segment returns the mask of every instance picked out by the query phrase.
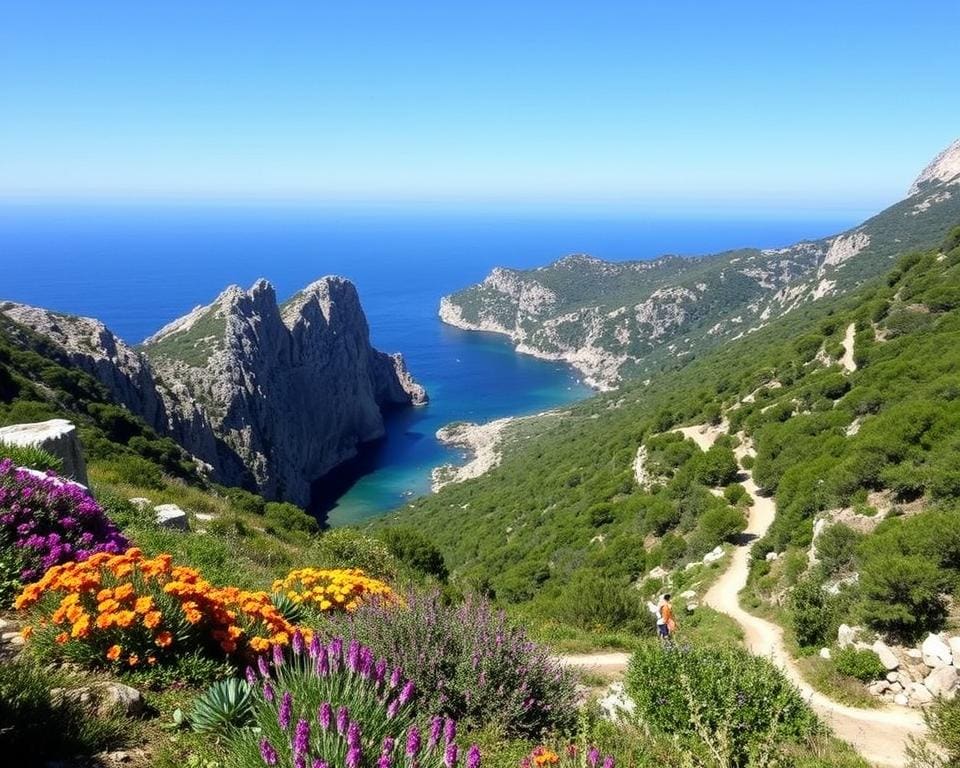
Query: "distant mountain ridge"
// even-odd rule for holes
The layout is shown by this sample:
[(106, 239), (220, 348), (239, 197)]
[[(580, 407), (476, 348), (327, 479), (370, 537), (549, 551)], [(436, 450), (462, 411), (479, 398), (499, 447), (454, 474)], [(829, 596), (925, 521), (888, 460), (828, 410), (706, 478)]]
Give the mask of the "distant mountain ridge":
[(58, 346), (73, 364), (97, 378), (116, 399), (161, 434), (169, 436), (207, 466), (213, 478), (225, 484), (252, 487), (268, 498), (309, 503), (311, 483), (356, 454), (359, 445), (384, 435), (384, 410), (426, 402), (426, 391), (408, 374), (402, 356), (381, 353), (369, 344), (369, 329), (354, 285), (341, 277), (324, 277), (280, 305), (270, 283), (260, 279), (247, 291), (231, 285), (211, 304), (197, 308), (161, 329), (138, 349), (131, 348), (98, 321), (8, 302), (0, 304), (0, 310), (10, 319), (37, 332)]
[(446, 323), (463, 329), (495, 332), (510, 336), (519, 352), (570, 363), (582, 371), (590, 384), (602, 389), (614, 387), (623, 377), (645, 377), (719, 344), (760, 329), (771, 319), (805, 303), (846, 292), (887, 270), (896, 255), (912, 248), (928, 248), (940, 241), (960, 215), (960, 138), (938, 155), (916, 178), (906, 198), (854, 228), (832, 237), (771, 249), (746, 248), (703, 257), (666, 256), (650, 261), (608, 262), (586, 255), (567, 256), (545, 267), (526, 271), (497, 267), (480, 283), (440, 299), (439, 316)]

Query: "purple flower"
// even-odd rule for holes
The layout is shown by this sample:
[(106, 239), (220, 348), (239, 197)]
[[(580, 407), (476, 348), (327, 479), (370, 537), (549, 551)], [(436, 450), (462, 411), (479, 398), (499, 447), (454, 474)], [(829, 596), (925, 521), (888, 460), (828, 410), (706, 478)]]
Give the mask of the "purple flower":
[(416, 757), (419, 753), (421, 748), (421, 738), (419, 729), (415, 726), (411, 726), (408, 732), (405, 752), (407, 757), (412, 758)]
[(260, 743), (260, 753), (264, 763), (268, 766), (276, 766), (278, 757), (276, 751), (267, 739), (263, 739)]
[(431, 750), (436, 747), (440, 740), (443, 729), (443, 719), (438, 716), (433, 716), (430, 727), (428, 743), (428, 748)]
[(351, 672), (356, 673), (360, 671), (360, 643), (354, 639), (349, 642), (347, 657), (347, 666)]
[(400, 706), (406, 705), (412, 697), (416, 686), (412, 680), (408, 680), (401, 691), (399, 699)]
[(359, 768), (361, 760), (361, 750), (359, 745), (349, 746), (345, 762), (346, 768)]
[(325, 731), (329, 730), (332, 720), (333, 715), (332, 710), (332, 705), (328, 702), (324, 702), (318, 707), (317, 719), (322, 729)]
[(374, 679), (378, 686), (382, 684), (385, 678), (387, 667), (387, 660), (384, 658), (380, 658), (376, 663), (374, 670)]
[(467, 768), (480, 768), (481, 762), (481, 755), (479, 747), (474, 743), (468, 750), (467, 761)]
[(326, 677), (330, 672), (330, 667), (326, 649), (322, 648), (318, 652), (315, 658), (314, 669), (315, 674), (320, 677)]
[(602, 768), (614, 768), (615, 761), (613, 756), (607, 755), (603, 761)]
[(587, 761), (590, 767), (591, 768), (596, 768), (599, 762), (600, 756), (600, 752), (595, 746), (591, 746), (587, 753)]
[(453, 768), (456, 766), (458, 758), (458, 748), (456, 743), (452, 742), (446, 746), (443, 762), (446, 768)]
[(399, 667), (395, 667), (391, 672), (389, 684), (391, 689), (396, 688), (399, 684), (402, 678), (402, 671)]
[(382, 751), (379, 757), (377, 764), (377, 768), (392, 768), (393, 763), (392, 754), (387, 751)]
[(270, 673), (268, 665), (266, 659), (262, 656), (258, 656), (257, 661), (258, 669), (262, 677), (266, 679), (270, 677)]
[(312, 768), (329, 768), (327, 762), (323, 760), (318, 758), (313, 761)]
[(293, 744), (294, 753), (298, 755), (306, 753), (309, 749), (310, 735), (310, 726), (308, 720), (300, 718), (297, 722)]
[(292, 694), (288, 691), (283, 693), (280, 707), (278, 713), (278, 722), (281, 728), (285, 730), (289, 728), (292, 711)]
[(269, 682), (264, 682), (263, 687), (263, 695), (264, 699), (268, 702), (273, 702), (275, 698), (273, 688)]
[(337, 712), (336, 723), (337, 730), (340, 735), (344, 735), (348, 727), (349, 721), (349, 709), (345, 706), (340, 706)]
[(389, 704), (387, 708), (386, 714), (388, 719), (391, 720), (396, 716), (399, 710), (400, 705), (398, 700), (394, 698)]
[(347, 731), (347, 742), (349, 746), (358, 746), (360, 743), (360, 729), (359, 724), (355, 721), (350, 721)]
[(298, 628), (294, 633), (292, 639), (292, 649), (294, 654), (298, 656), (302, 654), (304, 649), (304, 641), (302, 633)]
[(295, 754), (293, 761), (293, 768), (307, 768), (306, 763), (306, 757), (302, 754)]
[(313, 635), (310, 643), (308, 652), (311, 658), (316, 658), (320, 652), (322, 645), (320, 640), (319, 633), (315, 632)]
[(284, 661), (284, 657), (283, 650), (282, 646), (275, 644), (272, 648), (273, 663), (275, 668), (278, 668), (283, 665)]
[(446, 745), (448, 745), (456, 740), (457, 726), (456, 721), (450, 718), (447, 718), (444, 725), (444, 740)]
[(256, 684), (257, 680), (256, 674), (251, 666), (248, 665), (245, 670), (245, 678), (247, 683), (252, 686)]

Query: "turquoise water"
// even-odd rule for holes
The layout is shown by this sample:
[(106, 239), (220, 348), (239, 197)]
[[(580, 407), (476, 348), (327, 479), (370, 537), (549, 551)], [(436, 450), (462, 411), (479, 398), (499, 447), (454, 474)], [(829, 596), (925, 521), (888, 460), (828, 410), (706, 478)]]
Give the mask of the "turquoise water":
[(533, 267), (577, 251), (611, 259), (650, 258), (666, 253), (698, 254), (747, 245), (770, 247), (837, 232), (860, 220), (859, 214), (780, 221), (768, 219), (612, 218), (443, 214), (414, 211), (339, 211), (294, 207), (7, 206), (0, 207), (0, 297), (99, 318), (127, 341), (137, 342), (198, 304), (210, 302), (228, 283), (249, 286), (260, 276), (273, 282), (281, 299), (324, 274), (341, 274), (356, 282), (370, 324), (372, 340), (382, 351), (403, 351), (412, 373), (429, 389), (430, 405), (389, 415), (387, 438), (366, 451), (361, 459), (317, 484), (321, 512), (336, 526), (379, 515), (428, 490), (431, 468), (463, 457), (435, 441), (436, 429), (454, 420), (481, 421), (542, 411), (590, 395), (576, 372), (565, 366), (515, 354), (507, 341), (494, 335), (464, 332), (442, 325), (436, 315), (440, 296), (481, 279), (494, 265)]

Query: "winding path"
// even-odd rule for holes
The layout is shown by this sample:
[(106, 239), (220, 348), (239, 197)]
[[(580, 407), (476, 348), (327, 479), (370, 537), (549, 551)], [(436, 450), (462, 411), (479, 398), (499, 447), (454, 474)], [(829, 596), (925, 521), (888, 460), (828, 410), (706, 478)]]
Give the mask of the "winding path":
[(854, 357), (854, 344), (856, 327), (854, 323), (850, 323), (846, 329), (844, 339), (842, 343), (844, 351), (840, 361), (846, 372), (851, 373), (857, 370), (857, 366)]
[[(754, 540), (764, 535), (775, 518), (775, 501), (760, 494), (751, 474), (747, 471), (741, 483), (752, 499), (744, 541), (733, 550), (728, 568), (705, 594), (703, 602), (712, 608), (731, 617), (743, 629), (745, 645), (750, 652), (770, 659), (794, 684), (811, 707), (838, 738), (849, 743), (872, 765), (885, 768), (902, 768), (907, 765), (906, 748), (911, 737), (924, 738), (926, 731), (921, 714), (917, 711), (891, 706), (875, 709), (862, 709), (840, 704), (814, 689), (804, 679), (785, 646), (782, 627), (750, 614), (739, 605), (739, 592), (746, 586), (749, 569), (750, 548)], [(623, 652), (563, 657), (563, 663), (606, 673), (622, 672), (628, 664), (629, 656)], [(723, 428), (696, 426), (677, 430), (696, 441), (702, 450), (707, 450), (723, 432)], [(737, 451), (739, 459), (751, 450), (742, 444)]]

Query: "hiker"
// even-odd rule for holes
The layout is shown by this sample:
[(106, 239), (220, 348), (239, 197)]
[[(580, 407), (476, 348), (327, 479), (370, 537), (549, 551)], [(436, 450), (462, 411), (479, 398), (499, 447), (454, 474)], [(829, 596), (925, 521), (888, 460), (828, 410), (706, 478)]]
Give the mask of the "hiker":
[(660, 638), (665, 641), (669, 640), (676, 629), (676, 624), (673, 613), (670, 594), (667, 593), (662, 596), (658, 606), (657, 623), (657, 629)]

